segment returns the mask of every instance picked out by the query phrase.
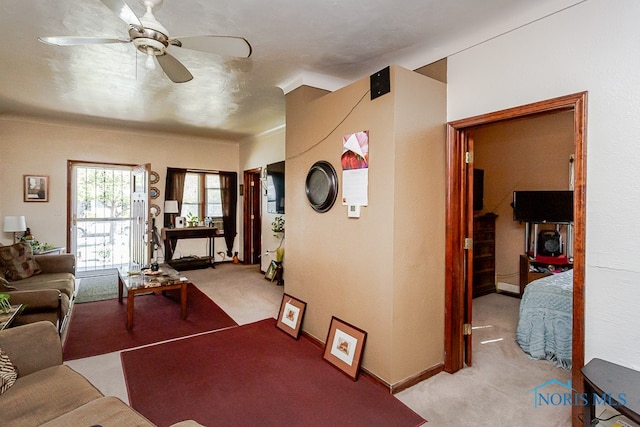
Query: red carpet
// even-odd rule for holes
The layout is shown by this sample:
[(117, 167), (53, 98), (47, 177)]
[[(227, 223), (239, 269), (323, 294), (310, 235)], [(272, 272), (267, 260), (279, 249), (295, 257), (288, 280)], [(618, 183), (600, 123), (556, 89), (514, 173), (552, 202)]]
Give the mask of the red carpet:
[(187, 320), (180, 319), (179, 291), (169, 291), (166, 296), (152, 294), (135, 296), (135, 302), (133, 330), (126, 331), (126, 298), (120, 303), (115, 299), (74, 305), (66, 341), (63, 350), (64, 361), (98, 355), (166, 340), (238, 325), (221, 308), (193, 285), (189, 285), (187, 301)]
[(122, 352), (121, 357), (131, 406), (159, 426), (166, 426), (185, 419), (192, 419), (203, 425), (266, 426), (418, 426), (426, 421), (383, 389), (363, 376), (356, 383), (322, 359), (322, 350), (303, 336), (297, 341), (275, 327), (275, 319), (268, 319), (247, 325), (138, 349)]

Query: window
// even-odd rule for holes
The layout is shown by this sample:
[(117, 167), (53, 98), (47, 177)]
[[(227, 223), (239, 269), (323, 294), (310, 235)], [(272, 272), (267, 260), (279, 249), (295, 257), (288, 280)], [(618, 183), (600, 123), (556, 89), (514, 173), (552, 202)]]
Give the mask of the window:
[(222, 200), (221, 196), (219, 175), (217, 173), (195, 172), (187, 172), (185, 179), (181, 216), (188, 217), (190, 214), (197, 217), (201, 220), (208, 218), (214, 220), (218, 220), (222, 218)]

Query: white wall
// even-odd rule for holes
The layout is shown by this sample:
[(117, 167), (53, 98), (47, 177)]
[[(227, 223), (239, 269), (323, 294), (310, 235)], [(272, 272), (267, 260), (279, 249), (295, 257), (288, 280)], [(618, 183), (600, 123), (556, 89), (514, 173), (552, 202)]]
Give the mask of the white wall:
[(448, 121), (455, 120), (582, 91), (588, 91), (586, 255), (585, 363), (595, 356), (640, 370), (640, 310), (640, 263), (636, 260), (640, 249), (640, 227), (637, 222), (637, 214), (640, 210), (640, 187), (635, 183), (640, 177), (640, 172), (633, 160), (640, 159), (640, 53), (638, 49), (640, 30), (637, 19), (640, 14), (640, 2), (633, 0), (589, 0), (574, 7), (452, 56), (448, 59)]

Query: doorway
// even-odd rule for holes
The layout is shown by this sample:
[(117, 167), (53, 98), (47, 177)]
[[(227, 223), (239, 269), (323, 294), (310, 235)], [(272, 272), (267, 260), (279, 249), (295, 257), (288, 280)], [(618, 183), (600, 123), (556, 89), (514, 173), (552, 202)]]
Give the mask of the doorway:
[[(574, 190), (574, 238), (573, 327), (572, 346), (573, 350), (572, 381), (577, 392), (582, 392), (580, 369), (584, 364), (584, 298), (586, 210), (585, 205), (586, 163), (586, 110), (587, 92), (574, 94), (448, 123), (447, 128), (447, 219), (445, 298), (446, 315), (445, 320), (445, 371), (452, 373), (464, 368), (465, 358), (470, 362), (471, 351), (467, 351), (466, 344), (471, 345), (470, 330), (463, 325), (472, 321), (471, 302), (471, 281), (467, 272), (468, 258), (473, 253), (465, 247), (464, 243), (472, 228), (472, 210), (469, 204), (469, 187), (472, 183), (467, 165), (469, 157), (467, 153), (469, 144), (469, 132), (473, 127), (518, 118), (567, 110), (573, 112), (573, 138), (575, 151), (573, 184)], [(572, 419), (576, 420), (580, 407), (574, 406)]]
[(244, 197), (243, 210), (244, 214), (243, 227), (244, 231), (243, 248), (243, 262), (246, 264), (260, 264), (261, 260), (261, 223), (262, 219), (261, 214), (261, 182), (262, 168), (244, 171), (243, 188), (243, 194), (240, 195)]
[(76, 257), (76, 270), (80, 272), (128, 267), (130, 261), (132, 220), (132, 166), (92, 163), (70, 161), (69, 227), (68, 246)]

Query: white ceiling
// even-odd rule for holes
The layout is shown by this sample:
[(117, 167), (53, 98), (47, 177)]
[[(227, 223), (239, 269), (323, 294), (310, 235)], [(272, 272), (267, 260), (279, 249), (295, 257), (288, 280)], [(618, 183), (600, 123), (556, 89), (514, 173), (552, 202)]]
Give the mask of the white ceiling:
[[(98, 0), (1, 0), (0, 5), (0, 115), (23, 115), (235, 139), (264, 132), (285, 125), (284, 93), (302, 84), (334, 90), (392, 64), (416, 69), (585, 0), (292, 0), (168, 0), (153, 14), (167, 29), (172, 37), (207, 34), (244, 36), (251, 44), (254, 52), (249, 59), (234, 59), (180, 49), (171, 51), (194, 75), (192, 82), (173, 84), (159, 69), (147, 70), (144, 57), (130, 44), (61, 47), (42, 44), (36, 40), (40, 36), (82, 36), (127, 37), (127, 25)], [(126, 0), (136, 14), (141, 17), (145, 10), (139, 0)]]

